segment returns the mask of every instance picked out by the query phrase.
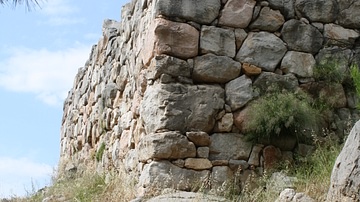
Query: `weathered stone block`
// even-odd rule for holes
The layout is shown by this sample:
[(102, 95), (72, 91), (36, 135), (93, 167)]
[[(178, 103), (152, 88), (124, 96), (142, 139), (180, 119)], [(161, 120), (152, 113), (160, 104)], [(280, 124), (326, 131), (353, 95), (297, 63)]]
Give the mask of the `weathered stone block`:
[(190, 77), (191, 73), (190, 65), (185, 61), (177, 58), (166, 55), (158, 55), (160, 56), (155, 56), (152, 60), (150, 65), (148, 69), (149, 73), (147, 75), (148, 79), (156, 80), (157, 79), (163, 74), (167, 74), (176, 77), (181, 76), (186, 77)]
[(200, 158), (208, 158), (209, 156), (209, 147), (198, 147), (197, 150), (197, 157)]
[(237, 160), (248, 160), (251, 150), (252, 144), (246, 140), (245, 136), (235, 133), (215, 133), (210, 136), (211, 140), (209, 160), (228, 160), (232, 159)]
[(197, 57), (194, 60), (194, 67), (192, 77), (195, 82), (216, 83), (225, 83), (239, 76), (241, 69), (241, 63), (235, 61), (228, 57), (224, 56), (217, 56), (212, 53)]
[(185, 136), (180, 133), (176, 132), (165, 132), (163, 133), (155, 133), (147, 135), (141, 139), (138, 146), (139, 160), (145, 162), (150, 159), (181, 159), (191, 157), (196, 157), (196, 148), (194, 144), (188, 140)]
[(221, 16), (219, 19), (219, 24), (222, 25), (230, 27), (241, 28), (246, 28), (250, 22), (252, 18), (253, 10), (256, 3), (256, 1), (254, 0), (228, 0), (223, 9), (221, 12)]
[(235, 56), (236, 52), (235, 35), (234, 31), (229, 29), (225, 29), (213, 26), (202, 26), (200, 40), (200, 52), (201, 54), (212, 53), (216, 55), (223, 56), (227, 56), (231, 58)]
[(253, 97), (253, 95), (252, 80), (246, 76), (244, 75), (240, 77), (229, 82), (225, 85), (226, 100), (226, 104), (227, 104), (231, 107), (232, 111), (235, 111), (246, 105)]
[(263, 149), (264, 165), (264, 169), (272, 169), (280, 162), (281, 156), (282, 155), (280, 149), (277, 148), (271, 145), (269, 145)]
[(197, 146), (209, 146), (211, 142), (210, 137), (206, 132), (197, 132), (193, 131), (191, 132), (186, 132), (186, 135), (190, 141), (191, 141)]
[(185, 160), (185, 167), (188, 168), (196, 170), (203, 170), (210, 169), (212, 166), (211, 162), (207, 159), (203, 158), (188, 158), (186, 159)]
[(289, 49), (297, 51), (310, 53), (314, 54), (318, 52), (322, 46), (323, 44), (323, 36), (320, 31), (313, 26), (309, 24), (307, 24), (298, 20), (293, 19), (284, 23), (283, 27), (281, 31), (282, 36), (283, 40), (287, 43)]
[(170, 18), (180, 18), (189, 21), (193, 21), (202, 24), (209, 24), (217, 18), (220, 10), (221, 4), (219, 0), (194, 1), (192, 0), (158, 0), (155, 6), (156, 16), (163, 15)]
[(165, 129), (175, 131), (179, 131), (183, 132), (190, 131), (199, 131), (210, 132), (214, 126), (215, 122), (215, 118), (219, 110), (223, 109), (224, 105), (224, 91), (220, 86), (214, 85), (187, 85), (176, 83), (172, 83), (170, 84), (155, 84), (148, 87), (145, 93), (143, 101), (140, 110), (140, 114), (144, 122), (145, 129), (148, 134), (154, 132)]
[(312, 54), (300, 52), (290, 51), (288, 51), (284, 57), (281, 63), (281, 69), (285, 74), (290, 73), (292, 73), (300, 77), (312, 77), (313, 75), (313, 70), (315, 66), (316, 62)]
[[(197, 29), (188, 24), (170, 21), (162, 18), (158, 18), (150, 25), (145, 42), (142, 52), (142, 58), (145, 64), (148, 64), (153, 57), (157, 55), (165, 54), (183, 59), (186, 59), (194, 57), (198, 55), (199, 33)], [(181, 43), (178, 42), (181, 41)]]
[(261, 74), (262, 70), (262, 69), (254, 65), (252, 65), (248, 63), (244, 63), (242, 67), (242, 72), (249, 77), (253, 76), (257, 76), (257, 75)]
[(189, 169), (184, 169), (174, 165), (167, 161), (154, 161), (145, 165), (143, 170), (140, 175), (139, 180), (139, 187), (150, 190), (150, 191), (157, 190), (161, 190), (165, 188), (172, 188), (180, 190), (197, 190), (201, 184), (208, 176), (210, 172), (206, 170), (201, 171), (197, 171)]
[(259, 16), (254, 22), (253, 21), (249, 27), (251, 29), (257, 29), (265, 31), (274, 32), (276, 31), (282, 26), (285, 21), (285, 20), (280, 11), (276, 10), (272, 10), (271, 8), (267, 7), (263, 7), (260, 12)]
[(345, 47), (352, 47), (355, 42), (356, 39), (360, 36), (358, 31), (353, 30), (351, 29), (347, 29), (335, 24), (325, 24), (324, 29), (324, 36), (326, 40), (326, 45)]
[(226, 113), (216, 124), (214, 130), (214, 132), (230, 132), (232, 130), (233, 122), (233, 114), (231, 113)]
[(262, 150), (264, 146), (262, 145), (254, 145), (251, 152), (248, 162), (251, 165), (257, 166), (256, 167), (260, 165), (260, 155)]
[(312, 22), (316, 22), (329, 23), (335, 21), (339, 11), (338, 5), (336, 0), (315, 0), (317, 1), (309, 0), (296, 0), (295, 2), (295, 6), (296, 12), (298, 12), (300, 17), (304, 17), (308, 19)]
[(285, 54), (287, 50), (284, 42), (279, 38), (271, 33), (265, 32), (261, 32), (255, 33), (253, 32), (249, 34), (236, 56), (236, 60), (237, 60), (243, 63), (249, 63), (257, 66), (261, 68), (266, 71), (274, 71), (276, 67), (280, 62), (282, 58)]

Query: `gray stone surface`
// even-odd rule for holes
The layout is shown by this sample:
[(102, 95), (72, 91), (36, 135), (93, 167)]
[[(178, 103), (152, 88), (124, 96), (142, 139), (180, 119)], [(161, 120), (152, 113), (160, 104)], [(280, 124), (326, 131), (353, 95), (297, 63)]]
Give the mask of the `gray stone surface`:
[(245, 160), (247, 161), (250, 155), (252, 144), (245, 139), (247, 138), (243, 135), (235, 133), (215, 133), (210, 136), (212, 144), (210, 146), (210, 152), (209, 159), (212, 160), (231, 160), (229, 159), (238, 160)]
[(359, 1), (351, 0), (340, 0), (338, 1), (339, 5), (339, 9), (340, 13), (339, 14), (337, 17), (338, 23), (342, 26), (346, 27), (347, 28), (352, 28), (359, 29), (360, 27), (360, 13), (358, 12), (360, 8), (360, 3)]
[[(228, 166), (216, 166), (214, 167), (213, 167), (211, 175), (211, 181), (212, 189), (216, 191), (214, 192), (220, 192), (227, 189), (231, 182), (230, 183), (230, 179), (233, 179), (234, 174)], [(226, 184), (227, 183), (229, 184)]]
[(145, 201), (148, 202), (192, 202), (190, 201), (199, 202), (228, 202), (230, 201), (226, 199), (218, 196), (210, 195), (202, 193), (190, 192), (179, 191), (174, 193), (165, 194), (158, 196), (152, 198), (148, 200)]
[(325, 24), (324, 27), (324, 36), (326, 40), (326, 44), (328, 45), (346, 47), (352, 47), (354, 44), (356, 39), (360, 36), (358, 31), (353, 30), (344, 28), (338, 25), (334, 24), (330, 23), (332, 24)]
[(213, 26), (202, 26), (200, 38), (200, 52), (201, 54), (212, 53), (216, 55), (223, 56), (227, 56), (231, 58), (235, 56), (236, 52), (235, 35), (234, 31), (230, 29), (225, 29)]
[(241, 69), (241, 63), (238, 62), (226, 56), (217, 56), (210, 53), (205, 55), (194, 58), (194, 67), (192, 77), (195, 82), (214, 83), (225, 83), (239, 76)]
[(145, 93), (143, 103), (140, 108), (140, 113), (145, 124), (146, 133), (150, 133), (165, 129), (170, 130), (176, 130), (184, 132), (187, 131), (200, 131), (209, 132), (214, 127), (215, 121), (215, 117), (218, 111), (224, 107), (224, 91), (220, 86), (202, 85), (193, 86), (191, 85), (185, 85), (177, 83), (173, 84), (156, 84), (149, 86)]
[(253, 10), (256, 3), (256, 1), (254, 0), (228, 0), (223, 9), (221, 12), (221, 16), (219, 19), (219, 24), (225, 26), (239, 28), (246, 28), (250, 22), (252, 18)]
[(315, 0), (317, 1), (311, 0), (296, 0), (295, 3), (295, 8), (301, 18), (302, 17), (309, 19), (312, 22), (317, 22), (328, 23), (333, 22), (335, 21), (339, 11), (338, 4), (336, 0)]
[(138, 155), (140, 161), (145, 162), (150, 159), (180, 159), (192, 157), (196, 157), (196, 148), (194, 144), (188, 140), (185, 136), (178, 132), (174, 132), (170, 132), (156, 133), (150, 134), (146, 136), (140, 140), (139, 145)]
[(139, 180), (139, 186), (144, 190), (145, 194), (147, 190), (151, 191), (158, 190), (162, 190), (165, 188), (173, 188), (179, 190), (188, 191), (192, 190), (194, 191), (198, 190), (201, 184), (208, 176), (210, 172), (206, 170), (200, 171), (196, 171), (188, 169), (181, 168), (172, 164), (167, 161), (154, 161), (145, 165), (140, 175)]
[(360, 138), (359, 134), (360, 128), (360, 120), (354, 126), (351, 131), (344, 145), (342, 150), (336, 160), (332, 173), (330, 186), (327, 197), (327, 201), (360, 201), (360, 195), (359, 191), (360, 187), (360, 180), (359, 176), (360, 170), (359, 162), (360, 152)]
[(212, 165), (210, 161), (206, 158), (189, 158), (185, 159), (185, 165), (183, 165), (187, 168), (195, 170), (204, 170), (211, 169), (212, 167)]
[(221, 4), (219, 0), (196, 1), (190, 0), (158, 0), (156, 3), (156, 8), (155, 8), (157, 16), (162, 15), (172, 18), (180, 18), (188, 21), (192, 21), (203, 24), (210, 24), (218, 15), (220, 10)]
[(278, 30), (283, 24), (285, 21), (284, 17), (282, 15), (279, 10), (272, 10), (271, 8), (267, 7), (263, 7), (260, 12), (260, 13), (258, 17), (255, 21), (250, 24), (249, 28), (252, 29), (257, 29), (265, 31), (274, 32)]
[(322, 46), (323, 44), (323, 37), (320, 31), (313, 26), (309, 24), (306, 24), (298, 20), (293, 19), (284, 23), (282, 30), (281, 29), (282, 38), (287, 44), (289, 49), (297, 51), (310, 53), (314, 54), (318, 52)]
[(287, 49), (284, 42), (279, 38), (273, 34), (266, 32), (261, 32), (255, 33), (253, 32), (249, 34), (236, 56), (236, 60), (237, 60), (243, 63), (249, 63), (257, 66), (261, 68), (266, 71), (274, 71), (276, 67), (280, 62), (282, 58), (285, 54)]
[[(149, 26), (147, 32), (147, 36), (142, 45), (142, 58), (145, 64), (148, 64), (154, 56), (158, 55), (165, 54), (184, 59), (186, 59), (197, 56), (198, 52), (199, 36), (199, 31), (195, 28), (188, 24), (184, 23), (175, 22), (161, 18), (156, 18)], [(180, 40), (183, 43), (179, 43)]]
[(283, 13), (286, 19), (293, 18), (295, 15), (295, 10), (294, 6), (295, 4), (295, 0), (268, 0), (270, 7), (274, 9), (279, 10)]
[(205, 132), (197, 131), (193, 131), (191, 132), (186, 132), (186, 135), (190, 141), (191, 141), (197, 146), (209, 146), (211, 143), (210, 136)]
[(235, 111), (246, 105), (253, 97), (253, 92), (252, 83), (251, 79), (244, 75), (240, 77), (229, 82), (225, 85), (226, 103), (228, 105), (231, 107), (232, 111)]
[(241, 46), (246, 38), (248, 34), (247, 33), (244, 29), (236, 29), (234, 30), (235, 34), (236, 48), (236, 50), (239, 50)]
[(282, 71), (286, 74), (288, 73), (292, 73), (300, 77), (312, 77), (313, 75), (313, 70), (315, 66), (316, 62), (312, 54), (300, 52), (292, 51), (288, 51), (284, 57), (281, 63), (281, 67)]
[(152, 79), (154, 80), (158, 79), (161, 75), (162, 74), (167, 74), (175, 77), (180, 76), (186, 77), (190, 77), (191, 73), (190, 65), (185, 61), (177, 58), (166, 55), (158, 55), (160, 56), (155, 56), (152, 60), (150, 65), (148, 69), (149, 73), (147, 75), (148, 79)]

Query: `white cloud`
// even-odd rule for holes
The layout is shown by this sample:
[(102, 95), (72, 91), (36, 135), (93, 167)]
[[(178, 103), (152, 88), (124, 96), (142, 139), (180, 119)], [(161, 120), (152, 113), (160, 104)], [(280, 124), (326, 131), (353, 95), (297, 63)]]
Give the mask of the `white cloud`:
[(28, 192), (37, 191), (32, 188), (39, 189), (44, 186), (49, 184), (51, 176), (53, 173), (53, 168), (49, 165), (35, 162), (29, 159), (25, 158), (18, 158), (0, 157), (0, 198), (5, 197), (11, 197), (12, 195), (21, 196), (25, 195)]
[(35, 93), (38, 98), (50, 105), (60, 105), (63, 101), (73, 84), (73, 81), (77, 72), (78, 68), (83, 66), (88, 58), (91, 49), (87, 46), (78, 46), (78, 47), (66, 49), (67, 50), (51, 51), (44, 49), (39, 50), (20, 48), (12, 50), (10, 57), (4, 61), (0, 61), (0, 86), (10, 91)]
[(76, 14), (80, 11), (79, 10), (78, 8), (74, 6), (74, 3), (68, 0), (50, 0), (52, 1), (47, 1), (40, 6), (42, 7), (41, 11), (46, 17), (47, 15), (47, 20), (43, 21), (40, 21), (39, 24), (41, 25), (45, 24), (46, 25), (56, 26), (69, 25), (80, 24), (85, 22), (85, 19), (81, 18), (78, 18)]
[(50, 18), (46, 21), (38, 23), (40, 24), (44, 24), (54, 26), (71, 25), (81, 24), (85, 23), (85, 19), (76, 18), (62, 17), (53, 17), (51, 18)]
[(71, 6), (71, 2), (68, 1), (70, 0), (50, 0), (52, 1), (47, 1), (41, 5), (42, 9), (41, 8), (41, 12), (47, 15), (55, 16), (58, 15), (65, 15), (73, 13), (77, 11), (78, 9), (75, 7)]

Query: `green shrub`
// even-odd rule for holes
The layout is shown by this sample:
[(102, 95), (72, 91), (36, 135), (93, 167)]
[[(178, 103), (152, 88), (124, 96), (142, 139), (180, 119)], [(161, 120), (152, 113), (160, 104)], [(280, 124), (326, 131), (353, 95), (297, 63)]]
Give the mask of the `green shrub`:
[(340, 68), (340, 64), (337, 62), (333, 60), (327, 60), (325, 61), (321, 61), (314, 69), (314, 78), (319, 81), (323, 81), (331, 83), (342, 83), (344, 80), (346, 76), (345, 72)]
[[(353, 64), (350, 69), (351, 79), (352, 77), (354, 87), (358, 97), (360, 96), (360, 72), (358, 66), (359, 65)], [(357, 107), (359, 109), (360, 109), (360, 105), (358, 102)]]
[(96, 158), (97, 162), (99, 162), (103, 159), (102, 158), (105, 148), (105, 143), (103, 143), (105, 142), (101, 143), (100, 147), (97, 152), (96, 154)]
[(278, 91), (264, 95), (249, 105), (250, 109), (250, 113), (245, 127), (247, 131), (247, 135), (249, 139), (256, 142), (257, 141), (266, 139), (270, 140), (271, 137), (286, 135), (295, 136), (299, 139), (303, 139), (305, 134), (306, 133), (315, 128), (317, 121), (318, 111), (312, 107), (312, 100), (307, 94), (301, 91), (297, 92)]

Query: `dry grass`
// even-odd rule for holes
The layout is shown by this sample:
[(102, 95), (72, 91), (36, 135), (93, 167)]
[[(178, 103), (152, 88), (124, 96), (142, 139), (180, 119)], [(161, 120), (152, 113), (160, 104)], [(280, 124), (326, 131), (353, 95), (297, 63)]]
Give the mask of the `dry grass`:
[(39, 191), (26, 198), (13, 198), (12, 202), (21, 202), (25, 201), (36, 202), (44, 200), (42, 199), (47, 199), (48, 202), (63, 201), (86, 202), (98, 202), (109, 201), (126, 202), (135, 198), (136, 188), (135, 190), (136, 181), (126, 173), (124, 169), (120, 169), (109, 173), (106, 176), (95, 171), (95, 167), (91, 167), (83, 173), (70, 176), (57, 176), (57, 180), (55, 180), (51, 186), (42, 191)]

